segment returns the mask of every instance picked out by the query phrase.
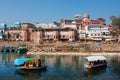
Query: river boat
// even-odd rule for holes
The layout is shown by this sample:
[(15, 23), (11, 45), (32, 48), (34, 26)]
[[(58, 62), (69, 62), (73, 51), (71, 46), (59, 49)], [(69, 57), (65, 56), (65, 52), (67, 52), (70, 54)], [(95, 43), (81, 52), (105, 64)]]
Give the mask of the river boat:
[(107, 59), (103, 56), (89, 56), (85, 58), (86, 60), (84, 64), (84, 67), (90, 69), (104, 66), (107, 66)]
[(16, 59), (15, 58), (14, 63), (16, 70), (37, 70), (46, 69), (47, 66), (41, 63), (41, 59), (33, 58), (19, 58), (21, 59)]
[(19, 46), (19, 48), (18, 46), (16, 50), (17, 52), (18, 53), (26, 53), (27, 51), (27, 47), (23, 46)]
[(13, 46), (5, 46), (0, 50), (3, 52), (14, 52), (15, 50)]

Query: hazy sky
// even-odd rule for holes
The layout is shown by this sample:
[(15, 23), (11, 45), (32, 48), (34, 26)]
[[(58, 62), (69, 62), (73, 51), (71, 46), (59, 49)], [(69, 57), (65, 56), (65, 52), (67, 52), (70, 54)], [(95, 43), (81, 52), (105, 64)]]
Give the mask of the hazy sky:
[(60, 22), (61, 19), (73, 19), (75, 14), (81, 14), (82, 16), (86, 13), (90, 14), (91, 19), (95, 19), (101, 17), (105, 19), (108, 25), (111, 23), (109, 17), (113, 15), (118, 17), (119, 15), (120, 17), (120, 0), (0, 0), (0, 24), (3, 23), (3, 22), (9, 24), (7, 25), (12, 25), (16, 23), (17, 21), (22, 22), (29, 22), (35, 24), (36, 22), (43, 23), (50, 23), (54, 21)]

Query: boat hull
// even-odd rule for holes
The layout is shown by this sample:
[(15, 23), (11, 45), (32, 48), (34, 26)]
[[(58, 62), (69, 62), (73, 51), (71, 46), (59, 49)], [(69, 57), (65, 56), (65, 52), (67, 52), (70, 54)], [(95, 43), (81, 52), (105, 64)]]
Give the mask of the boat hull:
[(103, 64), (92, 65), (84, 64), (84, 67), (90, 69), (100, 67), (107, 66), (107, 63), (103, 63)]
[(39, 67), (15, 67), (16, 70), (42, 70), (47, 68), (47, 66), (43, 65)]

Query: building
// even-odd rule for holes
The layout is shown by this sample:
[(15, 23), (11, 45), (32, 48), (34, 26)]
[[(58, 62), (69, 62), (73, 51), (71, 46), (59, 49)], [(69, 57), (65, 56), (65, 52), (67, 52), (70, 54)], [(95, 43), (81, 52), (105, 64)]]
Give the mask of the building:
[(44, 29), (44, 40), (53, 40), (54, 41), (59, 40), (59, 33), (58, 29)]
[(35, 27), (33, 24), (29, 23), (22, 23), (21, 26), (15, 27), (9, 27), (7, 30), (7, 39), (14, 41), (18, 40), (23, 41), (30, 41), (30, 35), (32, 31)]
[(61, 28), (59, 32), (60, 36), (59, 40), (68, 41), (75, 41), (76, 35), (75, 37), (76, 31), (74, 29), (68, 28), (62, 28), (62, 30)]
[(110, 34), (109, 30), (109, 26), (107, 26), (104, 19), (100, 18), (99, 18), (95, 20), (90, 20), (90, 18), (89, 14), (85, 14), (81, 23), (81, 25), (79, 29), (79, 39), (83, 39), (94, 40), (101, 40), (99, 41), (112, 38), (112, 36)]
[(57, 41), (55, 40), (70, 41), (83, 40), (100, 40), (98, 41), (109, 39), (113, 37), (110, 34), (110, 27), (106, 25), (105, 20), (103, 18), (99, 18), (95, 20), (91, 20), (89, 14), (86, 13), (83, 17), (80, 15), (79, 14), (75, 15), (74, 19), (61, 19), (61, 21), (60, 23), (56, 22), (54, 22), (50, 24), (38, 24), (34, 25), (30, 23), (21, 23), (17, 22), (14, 27), (11, 27), (7, 29), (7, 36), (6, 34), (7, 39), (13, 40), (14, 41), (18, 40), (25, 41), (31, 41), (39, 43), (39, 42), (48, 40), (49, 41)]
[(75, 15), (74, 19), (69, 20), (71, 19), (61, 19), (61, 27), (66, 28), (71, 28), (77, 30), (79, 27), (82, 21), (82, 19), (80, 15), (78, 14), (79, 15)]
[(67, 28), (58, 28), (54, 29), (56, 28), (52, 29), (47, 29), (37, 28), (33, 30), (33, 33), (32, 31), (30, 37), (31, 35), (31, 41), (39, 43), (39, 42), (44, 41), (55, 41), (59, 40), (66, 41), (75, 41), (75, 32), (77, 32), (73, 29)]
[(38, 43), (42, 41), (43, 41), (43, 30), (40, 28), (34, 28), (32, 32), (30, 34), (30, 41)]
[(110, 32), (108, 30), (108, 26), (98, 25), (94, 26), (93, 24), (92, 26), (90, 25), (86, 26), (85, 25), (85, 29), (86, 33), (85, 31), (86, 37), (87, 38), (93, 40), (101, 40), (99, 41), (112, 38), (112, 36), (110, 36)]
[(57, 25), (53, 23), (48, 23), (50, 24), (38, 24), (34, 25), (38, 28), (41, 27), (39, 28), (47, 29), (56, 28), (57, 26)]
[(7, 24), (3, 23), (0, 25), (0, 40), (3, 40), (4, 39), (7, 27)]

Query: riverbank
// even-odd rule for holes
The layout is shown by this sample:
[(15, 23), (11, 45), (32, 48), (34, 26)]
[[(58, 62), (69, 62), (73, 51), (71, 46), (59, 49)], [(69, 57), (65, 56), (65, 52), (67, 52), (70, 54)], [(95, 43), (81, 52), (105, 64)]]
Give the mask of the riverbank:
[(79, 55), (77, 56), (81, 55), (85, 56), (90, 55), (119, 55), (120, 57), (120, 53), (107, 53), (103, 52), (99, 53), (101, 52), (97, 53), (93, 53), (89, 52), (84, 53), (78, 52), (57, 52), (53, 53), (49, 52), (50, 53), (40, 52), (27, 52), (27, 55)]
[(105, 44), (101, 42), (76, 42), (78, 41), (74, 42), (66, 42), (58, 41), (52, 42), (44, 41), (40, 43), (27, 42), (17, 41), (19, 42), (15, 41), (0, 41), (0, 48), (1, 48), (7, 45), (15, 47), (20, 46), (26, 46), (28, 51), (28, 54), (40, 54), (44, 55), (46, 54), (57, 55), (61, 54), (59, 55), (88, 55), (92, 54), (90, 55), (94, 54), (92, 55), (101, 54), (99, 55), (106, 54), (112, 55), (119, 54), (120, 52), (120, 43)]

